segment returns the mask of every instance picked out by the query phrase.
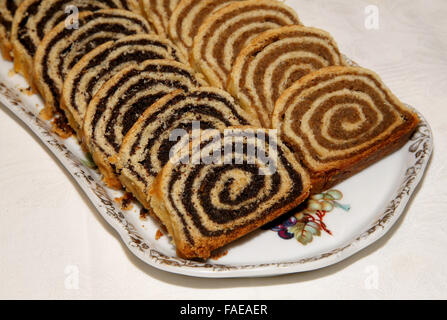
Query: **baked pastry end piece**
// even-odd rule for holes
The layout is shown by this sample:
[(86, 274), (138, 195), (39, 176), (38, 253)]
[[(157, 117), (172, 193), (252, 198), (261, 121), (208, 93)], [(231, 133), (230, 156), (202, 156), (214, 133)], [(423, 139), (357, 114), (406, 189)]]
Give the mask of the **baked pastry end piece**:
[[(150, 206), (153, 212), (162, 222), (172, 237), (179, 256), (189, 259), (197, 258), (208, 259), (213, 251), (239, 238), (271, 221), (302, 203), (309, 196), (310, 182), (308, 175), (295, 158), (293, 154), (276, 136), (276, 131), (251, 127), (232, 127), (218, 133), (208, 132), (179, 149), (179, 155), (191, 154), (189, 160), (171, 158), (156, 178), (150, 192)], [(210, 163), (202, 158), (211, 150), (225, 150), (232, 150), (224, 152)], [(261, 153), (267, 156), (258, 158), (251, 155)], [(243, 148), (235, 147), (242, 142)], [(198, 157), (202, 157), (200, 162)]]

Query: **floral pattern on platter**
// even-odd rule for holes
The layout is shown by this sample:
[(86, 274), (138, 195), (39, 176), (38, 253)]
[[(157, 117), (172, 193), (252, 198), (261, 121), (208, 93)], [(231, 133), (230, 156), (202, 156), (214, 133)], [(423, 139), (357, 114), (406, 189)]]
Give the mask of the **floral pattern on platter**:
[(326, 214), (332, 211), (336, 208), (340, 208), (346, 211), (350, 211), (350, 205), (341, 204), (337, 202), (343, 198), (342, 192), (338, 190), (330, 190), (319, 194), (312, 195), (305, 205), (305, 208), (294, 214), (282, 223), (270, 229), (278, 234), (278, 236), (286, 240), (294, 238), (303, 245), (306, 245), (313, 241), (314, 237), (321, 236), (322, 230), (332, 236), (332, 232), (329, 230), (324, 221)]

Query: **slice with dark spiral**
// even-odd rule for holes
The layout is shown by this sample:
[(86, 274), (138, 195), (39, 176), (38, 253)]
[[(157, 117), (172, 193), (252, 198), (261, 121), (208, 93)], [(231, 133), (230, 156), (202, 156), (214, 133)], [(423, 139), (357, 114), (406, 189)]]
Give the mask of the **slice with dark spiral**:
[(191, 62), (194, 68), (205, 75), (209, 83), (220, 88), (226, 88), (227, 79), (236, 58), (245, 45), (253, 38), (263, 32), (272, 29), (288, 25), (297, 25), (301, 24), (294, 10), (281, 2), (272, 0), (249, 0), (231, 3), (215, 12), (205, 20), (194, 39), (191, 55)]
[(143, 12), (146, 17), (152, 24), (156, 28), (156, 32), (160, 35), (167, 36), (168, 32), (168, 28), (169, 18), (171, 17), (172, 13), (180, 1), (181, 0), (140, 0), (141, 5)]
[[(294, 208), (304, 201), (309, 194), (310, 180), (308, 175), (285, 144), (278, 139), (276, 130), (243, 127), (226, 129), (222, 132), (206, 132), (178, 151), (179, 156), (171, 159), (157, 177), (151, 192), (151, 207), (154, 213), (162, 222), (172, 237), (179, 256), (186, 258), (209, 258), (212, 251), (233, 241), (262, 226)], [(212, 155), (214, 161), (208, 161), (207, 157)]]
[(8, 60), (12, 60), (11, 51), (12, 49), (12, 45), (10, 41), (10, 32), (11, 32), (14, 15), (18, 7), (23, 0), (0, 0), (0, 51), (4, 59)]
[(337, 45), (329, 33), (319, 29), (301, 26), (287, 26), (266, 31), (248, 43), (238, 56), (234, 64), (229, 78), (228, 89), (231, 94), (236, 97), (244, 108), (251, 111), (256, 111), (264, 127), (270, 127), (274, 104), (284, 90), (305, 75), (324, 67), (341, 65), (345, 65), (344, 60), (338, 49)]
[(215, 11), (232, 2), (239, 1), (241, 0), (181, 0), (177, 7), (175, 9), (169, 21), (169, 35), (178, 47), (182, 50), (185, 55), (188, 54), (193, 44), (193, 40), (199, 29), (206, 19)]
[(118, 9), (109, 9), (92, 12), (84, 12), (79, 15), (79, 29), (67, 29), (64, 22), (60, 23), (47, 34), (38, 47), (36, 53), (34, 60), (34, 78), (36, 86), (43, 98), (45, 106), (45, 113), (46, 117), (50, 117), (56, 113), (60, 113), (60, 108), (59, 104), (64, 81), (68, 73), (83, 56), (103, 43), (113, 40), (117, 40), (126, 36), (138, 34), (146, 34), (151, 32), (151, 28), (145, 19), (141, 16), (129, 11)]
[(273, 116), (273, 127), (279, 130), (283, 140), (287, 142), (296, 153), (297, 157), (310, 172), (312, 181), (312, 192), (318, 193), (349, 177), (401, 147), (405, 144), (419, 122), (417, 115), (398, 100), (382, 82), (378, 76), (371, 71), (361, 68), (339, 66), (323, 68), (302, 78), (283, 93), (276, 103)]
[(150, 107), (136, 123), (126, 136), (120, 150), (118, 167), (120, 171), (120, 180), (127, 189), (134, 194), (145, 207), (149, 209), (148, 193), (156, 176), (169, 159), (171, 154), (171, 149), (177, 144), (177, 140), (190, 134), (195, 135), (199, 130), (214, 129), (221, 129), (235, 125), (251, 125), (252, 121), (249, 117), (235, 102), (232, 96), (222, 90), (215, 88), (203, 88), (188, 92), (174, 92), (166, 96)]
[[(46, 34), (47, 34), (58, 24), (66, 21), (69, 25), (74, 22), (78, 13), (84, 11), (94, 11), (104, 9), (126, 9), (128, 1), (116, 0), (25, 0), (18, 8), (14, 16), (11, 34), (11, 40), (13, 47), (15, 71), (23, 75), (33, 90), (35, 90), (32, 77), (33, 63), (33, 58), (36, 52), (38, 46)], [(74, 24), (70, 26), (73, 28)]]
[(87, 54), (69, 71), (64, 82), (61, 101), (61, 107), (65, 112), (71, 126), (77, 133), (80, 133), (84, 118), (85, 112), (89, 103), (92, 98), (102, 85), (120, 71), (131, 65), (141, 63), (146, 60), (162, 59), (175, 60), (182, 62), (187, 61), (178, 52), (174, 45), (168, 40), (155, 35), (143, 34), (136, 35), (125, 37), (117, 41), (110, 41), (98, 47)]
[(149, 107), (167, 94), (179, 90), (187, 92), (197, 88), (200, 84), (195, 78), (193, 70), (186, 65), (172, 60), (148, 60), (138, 65), (129, 66), (118, 73), (103, 85), (90, 102), (84, 118), (83, 137), (85, 144), (92, 154), (95, 162), (104, 176), (104, 180), (108, 186), (119, 189), (120, 183), (115, 173), (115, 167), (116, 159), (124, 137), (134, 124)]

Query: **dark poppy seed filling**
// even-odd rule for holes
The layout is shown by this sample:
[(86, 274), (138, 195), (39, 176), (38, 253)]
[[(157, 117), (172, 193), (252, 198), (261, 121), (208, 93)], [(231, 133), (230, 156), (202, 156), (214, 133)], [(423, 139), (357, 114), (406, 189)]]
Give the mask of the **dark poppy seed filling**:
[(48, 115), (60, 110), (59, 103), (63, 87), (63, 83), (68, 73), (77, 62), (85, 55), (97, 47), (107, 42), (120, 39), (127, 36), (141, 34), (147, 34), (151, 32), (149, 24), (140, 16), (129, 11), (114, 9), (102, 10), (91, 13), (84, 13), (79, 16), (79, 29), (67, 29), (64, 22), (57, 25), (38, 47), (34, 63), (35, 74), (40, 74), (39, 78), (35, 79), (36, 84), (45, 101), (45, 109)]
[(69, 22), (70, 14), (75, 14), (75, 12), (65, 11), (70, 6), (75, 6), (78, 12), (95, 11), (106, 9), (125, 9), (120, 2), (115, 0), (55, 0), (28, 0), (21, 5), (17, 10), (14, 19), (11, 37), (14, 51), (15, 61), (15, 69), (23, 75), (32, 86), (32, 76), (33, 58), (40, 43), (47, 34), (56, 26), (60, 23), (65, 21)]
[(13, 15), (13, 14), (16, 10), (18, 6), (23, 1), (21, 0), (5, 0), (1, 2), (3, 2), (5, 3), (4, 5), (7, 10)]
[(180, 0), (141, 0), (141, 7), (144, 14), (147, 18), (155, 27), (158, 34), (161, 35), (166, 36), (168, 32), (169, 19), (177, 5), (179, 4)]
[[(417, 116), (400, 102), (384, 85), (376, 74), (366, 69), (347, 67), (327, 67), (302, 78), (283, 93), (275, 106), (273, 117), (273, 127), (279, 129), (284, 140), (288, 141), (302, 162), (313, 175), (320, 177), (325, 176), (330, 177), (329, 171), (340, 175), (345, 174), (344, 169), (354, 173), (361, 168), (393, 151), (406, 142), (406, 138), (414, 129), (418, 122)], [(331, 180), (338, 181), (337, 175)]]
[[(234, 99), (226, 92), (215, 88), (204, 88), (186, 92), (176, 91), (164, 97), (144, 112), (143, 116), (139, 119), (126, 136), (119, 153), (119, 164), (122, 181), (131, 181), (138, 186), (140, 195), (147, 194), (159, 172), (168, 161), (180, 139), (193, 134), (195, 129), (203, 131), (210, 129), (220, 130), (230, 126), (239, 125), (250, 125), (251, 121), (243, 110), (234, 103)], [(143, 204), (148, 202), (143, 199)]]
[[(174, 240), (178, 251), (187, 258), (208, 258), (211, 251), (265, 224), (302, 202), (307, 196), (310, 188), (309, 178), (292, 153), (277, 137), (274, 131), (252, 127), (231, 127), (220, 131), (217, 136), (213, 133), (205, 133), (180, 150), (179, 154), (189, 153), (189, 163), (169, 161), (159, 175), (151, 192), (154, 196), (151, 200), (151, 205), (154, 212), (168, 229)], [(220, 150), (219, 160), (212, 163), (194, 163), (194, 159), (202, 157), (204, 150)], [(276, 169), (267, 174), (259, 173), (272, 163)], [(262, 158), (253, 158), (252, 149), (255, 154), (265, 154)], [(227, 150), (231, 150), (230, 158)]]
[(270, 127), (274, 104), (282, 92), (304, 76), (321, 68), (334, 65), (344, 65), (344, 60), (331, 36), (327, 32), (318, 29), (300, 26), (288, 26), (267, 31), (252, 40), (240, 53), (233, 66), (229, 82), (228, 89), (241, 103), (247, 109), (255, 109), (264, 127)]
[(186, 65), (174, 60), (147, 60), (138, 65), (134, 64), (125, 68), (105, 83), (92, 99), (87, 109), (84, 120), (83, 133), (86, 142), (93, 154), (95, 160), (104, 162), (102, 170), (105, 176), (115, 179), (115, 172), (109, 164), (109, 159), (116, 158), (126, 135), (148, 108), (169, 93), (180, 90), (187, 92), (201, 85), (196, 79), (192, 70)]
[(217, 87), (224, 88), (226, 84), (228, 76), (235, 60), (242, 48), (254, 37), (265, 31), (289, 25), (300, 25), (300, 22), (294, 10), (278, 1), (262, 0), (249, 0), (247, 1), (240, 1), (228, 5), (213, 13), (203, 24), (194, 40), (192, 51), (192, 62), (195, 67), (206, 76), (208, 81)]
[(91, 99), (100, 88), (107, 81), (120, 71), (131, 65), (141, 63), (147, 60), (164, 59), (183, 61), (184, 59), (179, 56), (175, 47), (167, 40), (154, 35), (139, 34), (123, 38), (117, 41), (111, 41), (104, 44), (93, 50), (85, 56), (71, 69), (66, 78), (62, 92), (62, 107), (71, 119), (70, 123), (77, 132), (82, 126), (86, 109)]

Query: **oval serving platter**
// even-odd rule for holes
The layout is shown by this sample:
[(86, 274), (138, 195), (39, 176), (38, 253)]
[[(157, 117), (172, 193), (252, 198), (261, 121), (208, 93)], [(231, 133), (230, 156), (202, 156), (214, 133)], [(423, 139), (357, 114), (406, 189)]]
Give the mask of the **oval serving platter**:
[(313, 207), (305, 208), (250, 234), (227, 246), (220, 252), (220, 256), (205, 262), (190, 261), (178, 258), (168, 236), (161, 236), (160, 227), (157, 223), (141, 214), (141, 207), (133, 201), (131, 210), (123, 211), (116, 199), (123, 197), (123, 193), (105, 187), (97, 170), (74, 138), (63, 140), (51, 131), (51, 124), (38, 117), (43, 105), (39, 96), (25, 94), (26, 83), (21, 76), (8, 74), (13, 64), (0, 59), (0, 101), (20, 119), (51, 151), (73, 177), (97, 209), (100, 214), (117, 232), (130, 251), (147, 264), (166, 271), (190, 276), (216, 278), (269, 276), (314, 270), (340, 262), (373, 243), (386, 234), (402, 214), (425, 171), (433, 149), (432, 129), (420, 113), (421, 123), (412, 137), (403, 148), (325, 193), (314, 196)]

